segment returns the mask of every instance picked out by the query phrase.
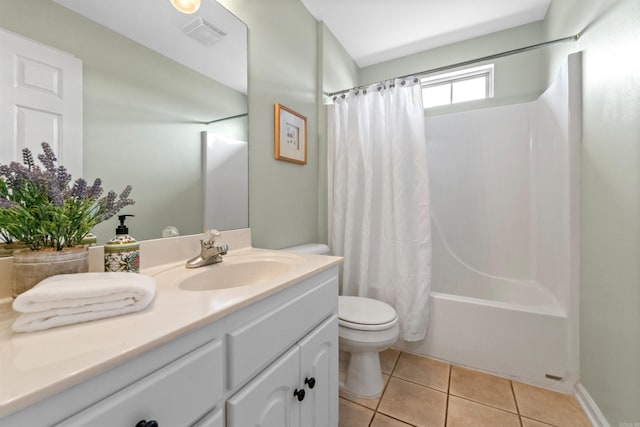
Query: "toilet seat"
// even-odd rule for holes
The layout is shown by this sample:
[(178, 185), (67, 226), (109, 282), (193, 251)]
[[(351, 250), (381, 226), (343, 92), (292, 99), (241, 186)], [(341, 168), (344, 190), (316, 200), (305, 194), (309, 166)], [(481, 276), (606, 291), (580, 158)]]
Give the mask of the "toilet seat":
[(389, 305), (380, 301), (364, 297), (344, 296), (339, 296), (339, 325), (351, 329), (366, 331), (377, 331), (391, 328), (397, 323), (398, 319), (395, 310)]

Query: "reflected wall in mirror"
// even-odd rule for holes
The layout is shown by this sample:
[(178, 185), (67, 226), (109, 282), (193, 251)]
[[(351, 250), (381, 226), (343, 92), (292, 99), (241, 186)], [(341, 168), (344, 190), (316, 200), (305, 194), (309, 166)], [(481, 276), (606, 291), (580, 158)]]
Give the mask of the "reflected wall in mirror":
[[(159, 238), (167, 225), (177, 227), (182, 235), (203, 232), (203, 197), (201, 132), (205, 131), (248, 142), (247, 91), (247, 26), (213, 0), (205, 0), (197, 13), (188, 16), (173, 8), (169, 0), (0, 0), (0, 27), (30, 39), (73, 54), (83, 62), (83, 177), (92, 182), (98, 176), (106, 189), (121, 189), (130, 184), (133, 188), (132, 197), (137, 203), (121, 212), (136, 215), (127, 221), (131, 234), (139, 240)], [(117, 217), (95, 227), (99, 245), (111, 238), (117, 225)], [(200, 37), (191, 37), (184, 29), (185, 25), (200, 32)], [(210, 41), (217, 38), (214, 43), (204, 44), (195, 38)], [(12, 125), (1, 118), (0, 126)]]

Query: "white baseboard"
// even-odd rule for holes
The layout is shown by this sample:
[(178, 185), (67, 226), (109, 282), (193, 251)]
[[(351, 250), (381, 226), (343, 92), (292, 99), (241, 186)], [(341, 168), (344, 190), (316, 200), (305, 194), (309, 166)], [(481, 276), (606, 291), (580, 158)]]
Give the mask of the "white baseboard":
[(577, 383), (575, 391), (575, 396), (582, 408), (585, 412), (591, 423), (595, 427), (611, 427), (599, 408), (586, 389), (581, 383)]

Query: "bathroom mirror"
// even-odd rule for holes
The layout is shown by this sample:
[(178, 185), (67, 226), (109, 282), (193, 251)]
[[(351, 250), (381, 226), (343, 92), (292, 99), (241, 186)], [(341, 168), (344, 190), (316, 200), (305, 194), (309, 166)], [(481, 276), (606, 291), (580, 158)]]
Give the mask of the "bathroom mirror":
[[(136, 215), (126, 221), (131, 235), (140, 240), (160, 238), (165, 227), (174, 226), (183, 235), (203, 232), (202, 132), (206, 132), (248, 142), (247, 89), (247, 26), (214, 0), (203, 0), (199, 10), (189, 15), (177, 11), (168, 0), (0, 0), (0, 28), (72, 54), (82, 61), (83, 89), (83, 177), (92, 182), (96, 178), (102, 179), (104, 190), (122, 191), (129, 183), (133, 188), (132, 197), (137, 203), (120, 212)], [(100, 244), (111, 238), (117, 225), (117, 217), (98, 225), (94, 231)]]

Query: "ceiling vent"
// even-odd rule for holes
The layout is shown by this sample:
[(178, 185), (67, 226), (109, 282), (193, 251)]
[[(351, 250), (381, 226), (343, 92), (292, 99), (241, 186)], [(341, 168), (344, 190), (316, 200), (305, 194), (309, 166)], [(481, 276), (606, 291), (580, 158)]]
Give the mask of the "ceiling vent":
[(213, 45), (223, 38), (227, 34), (202, 17), (200, 17), (183, 27), (183, 31), (188, 35), (199, 42), (207, 46)]

